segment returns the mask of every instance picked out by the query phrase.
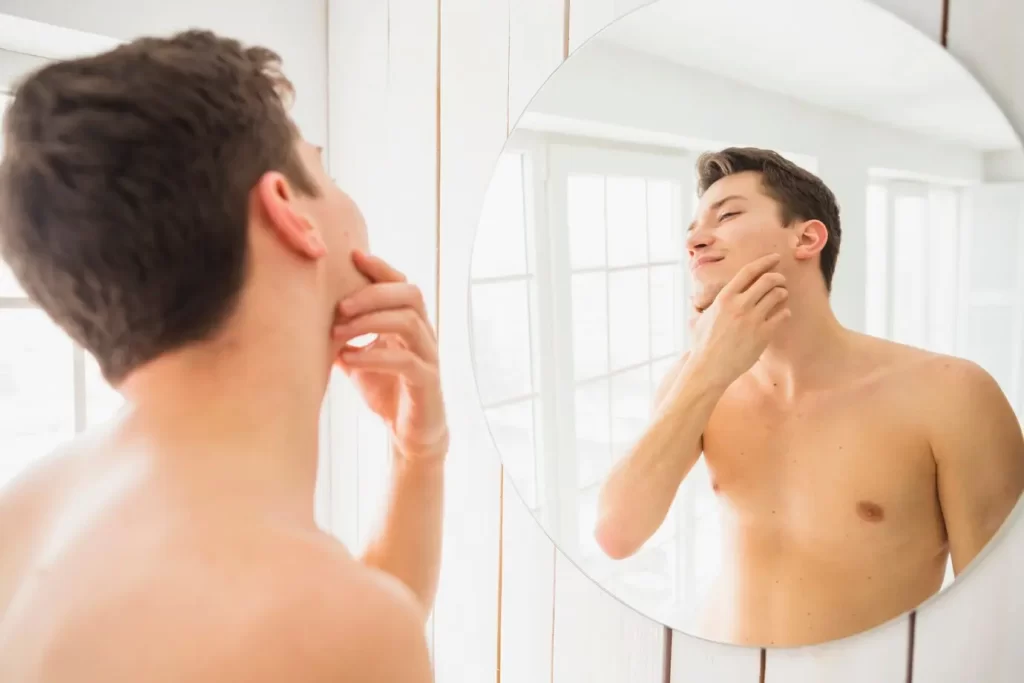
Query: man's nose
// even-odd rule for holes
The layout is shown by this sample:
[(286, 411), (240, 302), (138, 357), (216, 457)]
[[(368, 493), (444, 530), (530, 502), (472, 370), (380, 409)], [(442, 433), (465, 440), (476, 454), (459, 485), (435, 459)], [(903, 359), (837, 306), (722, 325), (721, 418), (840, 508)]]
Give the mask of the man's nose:
[(714, 242), (714, 238), (712, 234), (705, 230), (696, 229), (687, 234), (686, 247), (692, 257), (695, 252), (703, 250), (711, 246)]

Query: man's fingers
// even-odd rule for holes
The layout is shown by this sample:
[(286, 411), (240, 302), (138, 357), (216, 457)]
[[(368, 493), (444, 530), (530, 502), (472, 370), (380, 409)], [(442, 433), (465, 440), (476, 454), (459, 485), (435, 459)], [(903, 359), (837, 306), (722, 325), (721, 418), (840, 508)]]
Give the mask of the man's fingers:
[(376, 311), (409, 307), (416, 311), (423, 319), (427, 318), (426, 306), (420, 288), (404, 282), (383, 282), (364, 287), (351, 295), (341, 302), (339, 308), (340, 314), (346, 318), (351, 318)]
[(779, 263), (782, 258), (777, 254), (771, 254), (757, 259), (744, 266), (737, 273), (723, 289), (719, 296), (723, 294), (734, 296), (748, 289), (757, 278), (768, 271)]
[(400, 375), (412, 386), (427, 387), (437, 382), (438, 373), (432, 366), (410, 350), (401, 348), (370, 348), (366, 349), (346, 351), (341, 354), (339, 360), (347, 369), (369, 371)]
[(354, 250), (352, 254), (353, 262), (359, 271), (373, 282), (405, 282), (407, 279), (405, 275), (380, 258), (369, 254), (360, 250)]
[(791, 309), (784, 305), (780, 305), (777, 310), (769, 315), (766, 322), (766, 327), (769, 334), (773, 333), (781, 324), (790, 318), (791, 314)]
[(389, 334), (395, 335), (411, 350), (427, 363), (437, 363), (437, 347), (433, 332), (426, 322), (411, 309), (397, 309), (374, 312), (354, 318), (334, 327), (333, 334), (335, 339), (344, 343), (357, 337), (368, 334), (384, 335)]
[(785, 306), (785, 303), (788, 299), (788, 290), (782, 287), (774, 287), (758, 300), (754, 306), (754, 311), (757, 316), (764, 320), (768, 320), (780, 309)]
[(768, 272), (763, 274), (744, 292), (737, 297), (737, 300), (750, 307), (756, 307), (760, 301), (770, 294), (775, 295), (775, 291), (779, 289), (785, 290), (784, 286), (786, 281), (785, 276), (777, 272)]

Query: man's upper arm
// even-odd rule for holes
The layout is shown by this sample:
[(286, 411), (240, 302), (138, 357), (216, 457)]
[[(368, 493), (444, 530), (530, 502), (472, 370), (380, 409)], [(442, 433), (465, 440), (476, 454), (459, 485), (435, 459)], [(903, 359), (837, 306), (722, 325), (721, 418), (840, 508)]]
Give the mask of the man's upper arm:
[(931, 415), (933, 422), (931, 443), (938, 474), (938, 494), (947, 531), (954, 572), (958, 575), (985, 546), (1009, 515), (1024, 489), (1024, 438), (1019, 421), (996, 381), (981, 367), (969, 361), (954, 359), (945, 361), (937, 374), (943, 386), (933, 393), (934, 401)]

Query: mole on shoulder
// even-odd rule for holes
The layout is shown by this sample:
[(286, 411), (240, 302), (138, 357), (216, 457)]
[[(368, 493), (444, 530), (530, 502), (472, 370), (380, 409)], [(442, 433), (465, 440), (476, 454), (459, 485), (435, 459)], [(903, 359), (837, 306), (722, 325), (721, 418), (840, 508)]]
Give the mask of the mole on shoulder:
[(864, 520), (872, 522), (881, 522), (884, 518), (884, 509), (879, 505), (869, 501), (862, 500), (857, 502), (857, 514)]

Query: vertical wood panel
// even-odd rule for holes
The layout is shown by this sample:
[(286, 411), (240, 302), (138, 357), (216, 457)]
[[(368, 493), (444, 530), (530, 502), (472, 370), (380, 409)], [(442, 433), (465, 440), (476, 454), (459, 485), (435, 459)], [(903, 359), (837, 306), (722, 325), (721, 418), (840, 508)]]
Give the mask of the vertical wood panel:
[(945, 0), (870, 0), (922, 32), (930, 38), (938, 42), (942, 42), (943, 12)]
[[(386, 4), (380, 3), (334, 2), (328, 7), (328, 99), (331, 118), (327, 143), (328, 167), (336, 183), (354, 199), (367, 220), (372, 248), (388, 240), (389, 212), (382, 190), (387, 171), (382, 149), (386, 149), (387, 132), (382, 112), (387, 111), (388, 18)], [(385, 462), (383, 447), (370, 449), (366, 438), (360, 438), (360, 432), (372, 431), (372, 419), (343, 377), (336, 372), (331, 384), (329, 396), (332, 464), (332, 520), (334, 533), (353, 550), (359, 548), (366, 533), (369, 503), (383, 495), (377, 472), (360, 468), (361, 460), (369, 464)]]
[(547, 79), (561, 64), (564, 22), (563, 0), (507, 0), (509, 7), (509, 85), (508, 100), (510, 129), (514, 125), (532, 98)]
[(664, 680), (665, 628), (626, 606), (586, 576), (560, 552), (556, 557), (553, 670), (553, 683), (576, 683), (583, 680), (589, 683), (660, 683)]
[(676, 631), (673, 635), (671, 655), (671, 683), (716, 683), (720, 681), (726, 683), (760, 683), (760, 649), (725, 645), (695, 638)]
[(904, 683), (906, 679), (909, 633), (909, 616), (904, 616), (876, 629), (845, 639), (811, 647), (791, 649), (767, 649), (765, 683), (817, 683), (824, 681), (831, 683)]
[(511, 479), (506, 476), (504, 483), (504, 532), (500, 666), (502, 683), (547, 683), (551, 682), (555, 578), (555, 549), (551, 541), (519, 498), (513, 487)]
[(497, 676), (500, 483), (500, 464), (474, 390), (468, 333), (467, 289), (473, 240), (486, 189), (506, 136), (508, 84), (508, 8), (505, 0), (440, 0), (441, 81), (440, 120), (440, 227), (439, 314), (442, 369), (453, 439), (448, 463), (443, 566), (434, 617), (434, 670), (438, 681), (495, 681)]
[[(552, 542), (523, 503), (506, 473), (503, 484), (502, 554), (501, 559), (500, 680), (504, 683), (547, 683), (551, 680), (553, 628), (555, 552)], [(561, 64), (564, 26), (564, 12), (561, 2), (549, 0), (506, 0), (508, 11), (508, 59), (507, 125), (511, 128), (535, 93), (552, 72)]]
[[(1024, 655), (1020, 635), (1024, 629), (1024, 588), (1020, 578), (1024, 573), (1024, 510), (1019, 502), (1014, 512), (987, 549), (945, 595), (919, 609), (915, 639), (914, 683), (950, 683), (962, 681), (983, 681), (987, 683), (1010, 683), (1024, 678)], [(999, 0), (950, 0), (948, 48), (984, 86), (1007, 114), (1018, 133), (1024, 130), (1024, 53), (1024, 4)]]

